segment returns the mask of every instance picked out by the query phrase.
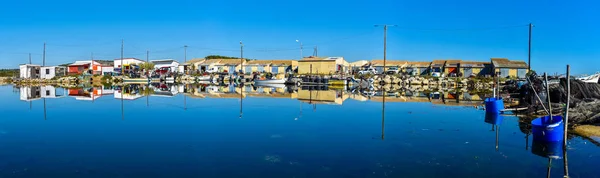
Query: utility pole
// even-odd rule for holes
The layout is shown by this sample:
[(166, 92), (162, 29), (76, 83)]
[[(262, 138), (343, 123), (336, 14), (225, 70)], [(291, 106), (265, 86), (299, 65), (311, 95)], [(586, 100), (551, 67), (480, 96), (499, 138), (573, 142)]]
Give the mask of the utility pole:
[(122, 40), (121, 47), (121, 53), (120, 57), (121, 65), (121, 73), (123, 76), (124, 72), (124, 65), (123, 61), (124, 49), (124, 40)]
[[(185, 45), (184, 46), (184, 65), (187, 61), (187, 47), (189, 46)], [(184, 74), (187, 74), (186, 71), (187, 70), (187, 66), (185, 64), (184, 67)]]
[[(149, 68), (148, 66), (149, 64), (149, 50), (147, 50), (146, 57), (146, 66)], [(147, 77), (150, 78), (149, 74), (150, 74), (149, 70), (151, 70), (151, 69), (146, 69), (149, 71), (146, 71), (147, 73)], [(149, 80), (150, 82), (150, 79)]]
[(315, 46), (314, 49), (313, 56), (317, 57), (318, 55), (318, 46)]
[(386, 95), (385, 90), (384, 92), (382, 87), (383, 100), (382, 101), (382, 130), (381, 139), (384, 140), (385, 128), (385, 97)]
[(244, 46), (241, 40), (240, 42), (240, 63), (241, 67), (240, 69), (241, 73), (240, 76), (244, 74), (243, 71), (243, 48)]
[(533, 25), (531, 22), (529, 25), (529, 32), (528, 49), (528, 71), (532, 70), (531, 69), (531, 45), (532, 33), (532, 29)]
[(31, 59), (31, 53), (29, 53), (29, 64), (32, 64)]
[[(124, 47), (124, 41), (122, 38), (121, 49), (121, 54), (120, 58), (121, 64), (121, 73), (123, 80), (124, 78), (124, 67), (123, 63)], [(124, 120), (124, 104), (123, 97), (125, 90), (125, 85), (121, 86), (121, 104), (122, 116), (122, 120)]]
[(43, 62), (42, 66), (45, 66), (46, 54), (46, 42), (44, 42), (43, 53)]
[(383, 39), (384, 37), (383, 41), (384, 45), (384, 52), (383, 56), (384, 60), (383, 65), (383, 73), (385, 76), (386, 68), (386, 49), (387, 51), (386, 47), (387, 43), (386, 44), (387, 36), (387, 31), (388, 27), (393, 27), (397, 25), (391, 25), (385, 24), (383, 25), (375, 25), (375, 27), (383, 26), (384, 28), (384, 34)]

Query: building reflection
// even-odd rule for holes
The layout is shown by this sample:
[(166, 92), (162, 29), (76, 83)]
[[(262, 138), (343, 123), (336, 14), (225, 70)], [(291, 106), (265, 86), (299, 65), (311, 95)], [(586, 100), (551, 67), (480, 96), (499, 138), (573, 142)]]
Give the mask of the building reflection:
[(292, 85), (266, 85), (262, 86), (247, 84), (227, 84), (223, 83), (216, 85), (209, 83), (202, 83), (190, 85), (180, 85), (165, 83), (153, 83), (151, 84), (129, 84), (122, 86), (96, 86), (68, 88), (64, 90), (64, 94), (57, 94), (57, 89), (53, 86), (43, 86), (19, 87), (20, 99), (24, 101), (31, 101), (43, 98), (58, 98), (66, 96), (70, 97), (83, 101), (94, 101), (104, 96), (113, 95), (113, 99), (135, 100), (145, 96), (150, 97), (174, 97), (178, 95), (184, 95), (184, 100), (188, 98), (196, 99), (211, 98), (236, 99), (243, 99), (247, 97), (258, 98), (269, 98), (296, 99), (304, 103), (310, 103), (314, 110), (318, 104), (324, 104), (341, 105), (347, 100), (383, 102), (385, 94), (385, 103), (404, 102), (427, 102), (438, 105), (467, 106), (479, 106), (487, 95), (482, 93), (463, 91), (424, 91), (402, 88), (388, 87), (390, 90), (380, 88), (375, 90), (342, 87), (336, 88), (328, 86), (304, 86), (300, 87)]

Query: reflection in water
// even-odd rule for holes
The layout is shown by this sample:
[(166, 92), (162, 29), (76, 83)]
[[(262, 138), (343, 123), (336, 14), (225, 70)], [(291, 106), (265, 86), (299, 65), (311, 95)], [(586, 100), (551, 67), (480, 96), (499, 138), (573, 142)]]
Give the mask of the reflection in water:
[(490, 113), (486, 112), (485, 115), (485, 123), (491, 124), (492, 128), (491, 131), (495, 131), (495, 136), (496, 140), (495, 143), (495, 147), (496, 151), (499, 151), (499, 126), (502, 122), (503, 120), (503, 116), (498, 113)]
[(387, 94), (382, 90), (381, 92), (383, 93), (382, 102), (382, 128), (381, 139), (384, 140), (385, 126), (385, 101), (386, 103), (385, 99)]
[(63, 94), (58, 94), (57, 89), (56, 87), (48, 85), (49, 86), (21, 86), (17, 87), (20, 93), (19, 92), (20, 98), (20, 100), (29, 102), (29, 109), (30, 111), (33, 107), (33, 101), (41, 98), (43, 103), (43, 112), (44, 120), (47, 120), (47, 114), (46, 99), (52, 99), (61, 98), (65, 96), (66, 96), (66, 89), (63, 89)]
[[(347, 99), (353, 99), (359, 101), (365, 101), (369, 100), (375, 102), (362, 103), (358, 108), (368, 106), (371, 111), (376, 110), (381, 107), (381, 139), (383, 145), (392, 144), (396, 144), (401, 147), (394, 151), (390, 151), (388, 155), (393, 155), (397, 150), (406, 147), (401, 145), (396, 138), (398, 133), (405, 133), (405, 130), (401, 132), (396, 131), (397, 129), (406, 129), (404, 127), (410, 127), (408, 124), (401, 127), (394, 127), (399, 121), (393, 119), (386, 122), (392, 126), (387, 128), (393, 128), (394, 132), (387, 133), (388, 140), (385, 140), (386, 135), (385, 131), (386, 123), (385, 116), (397, 118), (399, 113), (393, 102), (428, 102), (436, 104), (443, 103), (444, 98), (453, 98), (448, 100), (447, 104), (456, 103), (455, 100), (459, 95), (450, 93), (440, 92), (420, 92), (405, 90), (390, 91), (380, 90), (376, 91), (355, 89), (346, 90), (327, 87), (299, 88), (295, 86), (276, 86), (230, 85), (223, 84), (218, 86), (212, 85), (187, 85), (187, 86), (167, 84), (154, 84), (150, 85), (128, 85), (120, 87), (84, 87), (67, 89), (63, 90), (70, 93), (66, 95), (71, 101), (78, 100), (76, 103), (98, 100), (94, 103), (94, 107), (101, 106), (114, 106), (117, 99), (121, 101), (121, 111), (122, 119), (124, 119), (124, 99), (134, 100), (144, 96), (146, 97), (146, 105), (149, 106), (149, 97), (172, 97), (180, 94), (184, 95), (184, 108), (187, 109), (186, 102), (186, 98), (189, 97), (193, 99), (206, 97), (239, 99), (239, 117), (242, 118), (244, 113), (244, 104), (247, 104), (245, 120), (253, 116), (252, 111), (257, 108), (248, 108), (253, 100), (244, 97), (287, 98), (301, 100), (298, 103), (306, 102), (312, 105), (314, 110), (316, 104), (324, 104), (319, 106), (321, 114), (325, 114), (333, 108), (337, 109), (342, 107), (337, 106), (333, 107), (326, 105), (338, 105), (342, 103)], [(531, 148), (528, 145), (530, 131), (528, 130), (526, 122), (520, 122), (519, 127), (524, 134), (522, 135), (503, 134), (503, 155), (509, 152), (513, 155), (537, 157), (532, 155), (541, 156), (545, 158), (543, 163), (533, 163), (538, 165), (556, 163), (553, 159), (560, 159), (560, 155), (554, 154), (562, 152), (566, 154), (566, 148), (558, 151), (551, 151), (559, 149), (554, 145), (544, 143), (534, 142)], [(43, 99), (44, 109), (44, 119), (47, 119), (47, 114), (46, 105), (52, 105), (49, 107), (51, 118), (53, 112), (57, 113), (56, 109), (53, 110), (51, 96), (61, 96), (49, 91), (50, 95), (46, 95), (46, 90), (42, 88), (28, 87), (30, 88), (23, 87), (21, 95), (27, 102), (37, 99)], [(495, 132), (495, 149), (499, 152), (499, 126), (504, 123), (503, 133), (519, 131), (511, 126), (511, 119), (504, 120), (502, 116), (498, 115), (485, 115), (485, 123), (491, 124), (491, 130)], [(507, 149), (507, 145), (522, 144), (523, 135), (527, 135), (525, 137), (526, 145), (525, 149), (532, 151), (524, 152), (520, 149), (522, 155), (518, 155), (513, 149)], [(286, 135), (285, 140), (294, 138), (292, 137), (287, 137), (286, 133), (280, 133), (264, 133), (272, 136), (269, 138), (281, 138), (281, 134)], [(410, 140), (407, 136), (406, 144), (419, 145), (419, 140)], [(230, 106), (222, 110), (231, 113), (236, 112), (237, 108)], [(570, 153), (574, 160), (581, 160), (581, 153)], [(367, 133), (375, 133), (379, 129), (374, 126), (369, 126)], [(139, 110), (143, 111), (153, 109), (145, 107), (136, 107), (135, 111), (137, 116)], [(469, 146), (453, 145), (464, 149), (472, 148), (475, 141), (468, 140), (472, 142)], [(233, 121), (230, 117), (218, 120), (219, 124)], [(536, 170), (537, 174), (543, 174), (544, 171), (549, 175), (551, 167), (550, 165), (547, 170)], [(265, 155), (280, 155), (286, 159), (285, 164), (289, 156), (282, 153), (275, 154), (271, 153)], [(303, 111), (302, 104), (299, 104), (299, 118), (302, 117)], [(370, 123), (377, 124), (369, 121), (368, 116), (363, 118), (366, 121), (361, 123), (355, 122), (358, 124)], [(26, 110), (27, 104), (23, 102), (19, 106), (21, 110)], [(130, 102), (128, 105), (133, 114), (133, 109), (136, 102)], [(487, 125), (480, 129), (483, 133), (488, 132), (489, 126)], [(357, 107), (355, 101), (343, 107)], [(333, 137), (328, 137), (326, 133), (322, 141), (325, 142)], [(288, 112), (296, 112), (292, 104), (292, 108), (286, 108)], [(492, 145), (487, 142), (478, 142), (484, 144), (483, 147), (488, 147)], [(72, 109), (79, 109), (75, 107), (71, 108), (63, 107), (63, 112)], [(454, 166), (452, 161), (445, 160), (447, 165)], [(315, 115), (307, 115), (308, 118), (303, 123), (311, 121), (310, 117)], [(481, 113), (471, 112), (476, 114), (475, 118), (481, 117)], [(130, 119), (128, 122), (141, 122), (140, 120)], [(416, 146), (414, 148), (406, 149), (402, 151), (412, 152)], [(271, 156), (268, 160), (276, 160), (277, 156)], [(205, 111), (196, 110), (194, 114), (201, 113)], [(430, 152), (436, 152), (449, 153), (437, 150), (433, 150)], [(437, 111), (452, 113), (457, 111)], [(366, 138), (374, 139), (378, 139), (374, 136)], [(115, 96), (106, 97), (107, 93)], [(386, 106), (393, 109), (386, 111)], [(189, 114), (192, 114), (192, 107), (190, 107)], [(206, 123), (212, 127), (214, 123)], [(423, 159), (414, 155), (415, 159)], [(382, 102), (380, 107), (376, 102)], [(178, 112), (171, 110), (164, 110), (170, 112)], [(461, 156), (459, 153), (451, 156)], [(375, 112), (371, 116), (377, 117)], [(347, 133), (354, 134), (354, 130)], [(159, 126), (161, 123), (152, 123)], [(109, 98), (111, 102), (105, 102)], [(459, 103), (464, 104), (463, 99)], [(430, 110), (436, 110), (435, 106)], [(580, 162), (574, 162), (576, 166)], [(138, 104), (143, 105), (141, 100)], [(181, 111), (180, 107), (175, 109)], [(353, 115), (342, 115), (342, 117)], [(266, 154), (260, 153), (262, 157)], [(318, 150), (321, 148), (312, 148)], [(151, 121), (142, 121), (145, 122), (153, 122)], [(562, 158), (566, 158), (565, 154)], [(36, 117), (39, 117), (39, 112)], [(554, 174), (557, 174), (556, 169)]]

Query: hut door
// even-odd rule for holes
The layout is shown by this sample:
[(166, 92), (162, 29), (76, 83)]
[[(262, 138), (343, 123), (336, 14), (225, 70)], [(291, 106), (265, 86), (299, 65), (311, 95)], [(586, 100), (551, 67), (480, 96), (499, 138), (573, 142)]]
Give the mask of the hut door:
[(465, 68), (464, 71), (464, 76), (467, 77), (471, 76), (473, 73), (473, 72), (472, 68)]

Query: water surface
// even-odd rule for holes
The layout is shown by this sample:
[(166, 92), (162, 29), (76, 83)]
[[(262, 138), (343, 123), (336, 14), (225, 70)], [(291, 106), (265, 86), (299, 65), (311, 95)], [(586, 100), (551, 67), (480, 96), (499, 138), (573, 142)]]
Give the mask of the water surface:
[[(548, 158), (532, 153), (532, 139), (523, 123), (516, 117), (506, 115), (498, 125), (486, 124), (484, 111), (468, 106), (457, 106), (431, 99), (417, 102), (396, 97), (388, 97), (384, 108), (383, 97), (354, 94), (339, 90), (314, 91), (261, 87), (188, 87), (182, 88), (169, 86), (160, 90), (160, 86), (153, 87), (151, 93), (144, 89), (127, 88), (123, 95), (120, 87), (93, 90), (89, 88), (73, 89), (50, 88), (53, 92), (47, 93), (40, 87), (40, 96), (25, 87), (0, 86), (0, 106), (4, 115), (0, 121), (0, 177), (275, 177), (536, 177), (546, 177), (548, 173)], [(600, 148), (587, 139), (574, 136), (569, 140), (568, 158), (571, 177), (600, 177), (597, 167), (600, 159)], [(563, 159), (554, 159), (550, 167), (550, 177), (563, 177)], [(35, 96), (22, 95), (26, 91)]]

